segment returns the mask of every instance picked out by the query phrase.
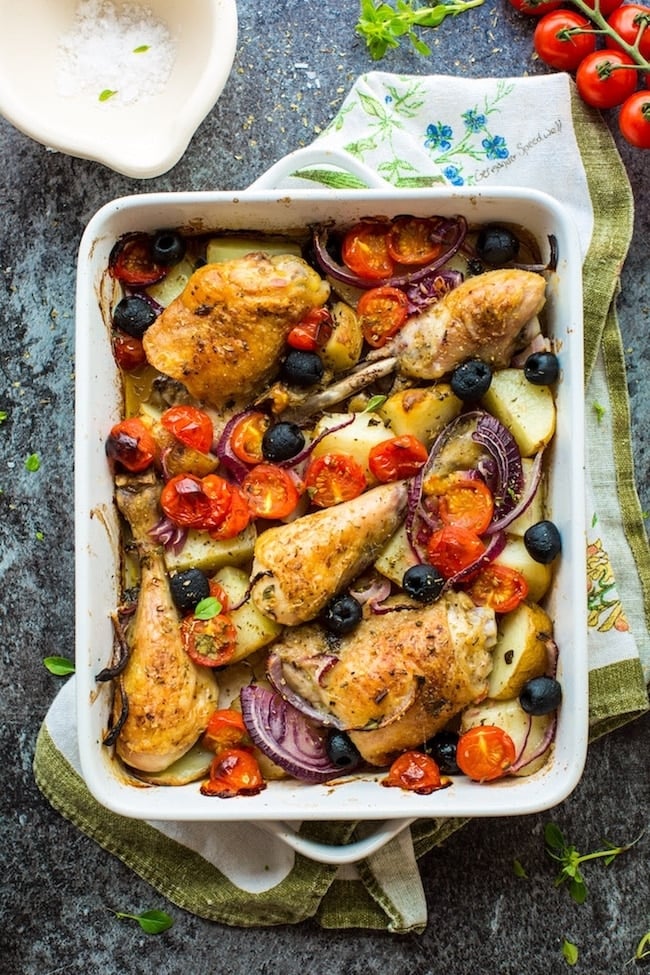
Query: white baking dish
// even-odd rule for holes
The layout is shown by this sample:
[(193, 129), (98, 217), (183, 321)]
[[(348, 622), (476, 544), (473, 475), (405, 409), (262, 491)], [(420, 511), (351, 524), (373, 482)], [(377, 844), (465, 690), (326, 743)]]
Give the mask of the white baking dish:
[[(377, 847), (415, 818), (510, 816), (544, 810), (562, 801), (576, 786), (583, 768), (587, 742), (587, 695), (583, 433), (583, 361), (580, 254), (574, 229), (558, 204), (548, 197), (531, 191), (501, 189), (490, 192), (437, 190), (399, 192), (391, 188), (341, 192), (300, 189), (282, 191), (254, 188), (243, 193), (219, 192), (139, 195), (116, 200), (102, 208), (89, 223), (81, 243), (78, 273), (76, 371), (76, 638), (79, 742), (83, 774), (90, 790), (100, 803), (123, 816), (154, 820), (249, 821), (261, 824), (310, 857), (327, 862), (353, 862)], [(294, 781), (272, 782), (260, 795), (224, 800), (200, 796), (198, 784), (179, 787), (140, 787), (127, 783), (109, 749), (103, 746), (111, 695), (111, 686), (96, 684), (95, 675), (110, 662), (113, 638), (110, 616), (119, 598), (119, 541), (112, 482), (103, 449), (107, 431), (120, 415), (121, 395), (107, 328), (100, 311), (102, 278), (114, 241), (127, 231), (192, 226), (202, 230), (251, 230), (280, 233), (330, 219), (346, 224), (369, 214), (464, 214), (471, 222), (508, 221), (522, 224), (534, 234), (547, 256), (549, 233), (558, 239), (559, 265), (548, 286), (547, 324), (560, 349), (562, 372), (557, 391), (558, 425), (552, 451), (549, 485), (550, 513), (562, 533), (563, 551), (548, 604), (560, 650), (559, 675), (564, 695), (552, 757), (543, 769), (529, 777), (509, 777), (485, 786), (458, 777), (451, 787), (426, 796), (379, 786), (383, 773), (352, 776), (342, 784), (306, 785)], [(334, 849), (303, 841), (293, 827), (302, 820), (371, 820), (380, 822), (367, 841)]]

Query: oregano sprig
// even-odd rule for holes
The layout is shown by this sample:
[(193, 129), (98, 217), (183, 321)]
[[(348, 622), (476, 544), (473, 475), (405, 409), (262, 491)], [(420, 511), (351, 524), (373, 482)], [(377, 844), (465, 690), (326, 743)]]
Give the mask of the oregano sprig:
[(375, 0), (360, 0), (360, 15), (355, 30), (365, 39), (367, 48), (373, 60), (380, 60), (391, 49), (397, 48), (402, 38), (406, 38), (417, 53), (427, 56), (431, 54), (431, 49), (416, 33), (415, 28), (438, 27), (448, 15), (457, 15), (471, 8), (481, 5), (485, 0), (439, 0), (421, 4), (416, 0), (397, 0), (394, 6), (385, 2), (376, 3)]
[(605, 843), (605, 848), (584, 854), (580, 853), (574, 845), (568, 844), (562, 832), (556, 824), (551, 822), (546, 824), (544, 834), (547, 850), (550, 857), (560, 863), (561, 868), (555, 880), (555, 885), (559, 886), (567, 882), (570, 895), (576, 903), (581, 904), (586, 900), (588, 889), (581, 868), (586, 862), (598, 859), (602, 859), (605, 865), (609, 865), (617, 856), (632, 848), (641, 837), (642, 833), (628, 844), (617, 846), (608, 842)]

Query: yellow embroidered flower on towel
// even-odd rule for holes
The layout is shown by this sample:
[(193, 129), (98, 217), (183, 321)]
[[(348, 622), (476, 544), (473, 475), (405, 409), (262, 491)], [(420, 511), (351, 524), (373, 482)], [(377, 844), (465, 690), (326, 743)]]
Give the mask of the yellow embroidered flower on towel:
[(621, 632), (627, 632), (630, 627), (617, 592), (614, 575), (609, 556), (603, 546), (601, 539), (596, 539), (587, 546), (587, 583), (588, 625), (603, 633), (614, 629)]

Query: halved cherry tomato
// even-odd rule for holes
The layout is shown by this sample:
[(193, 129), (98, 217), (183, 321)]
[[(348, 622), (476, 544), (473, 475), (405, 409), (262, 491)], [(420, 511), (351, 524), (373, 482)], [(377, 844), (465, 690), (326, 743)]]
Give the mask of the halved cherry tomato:
[(326, 307), (311, 309), (297, 325), (292, 328), (287, 337), (287, 342), (290, 347), (305, 351), (315, 351), (325, 343), (332, 333), (331, 314)]
[(388, 482), (413, 477), (427, 461), (428, 451), (421, 441), (412, 435), (404, 435), (399, 437), (391, 438), (372, 447), (369, 453), (368, 465), (370, 470), (376, 479), (381, 482)]
[(360, 464), (347, 454), (329, 453), (312, 460), (306, 472), (305, 484), (312, 503), (320, 507), (329, 507), (342, 502), (354, 499), (362, 493), (367, 486), (366, 476)]
[(510, 0), (511, 5), (521, 13), (526, 15), (538, 17), (561, 6), (565, 0)]
[(181, 634), (185, 650), (194, 662), (200, 665), (210, 667), (218, 667), (229, 663), (236, 649), (237, 630), (230, 616), (222, 612), (206, 620), (191, 616), (186, 616), (181, 623)]
[(342, 258), (347, 267), (361, 278), (365, 280), (382, 280), (390, 277), (394, 270), (394, 262), (389, 253), (387, 240), (389, 228), (387, 224), (368, 221), (357, 224), (345, 233), (342, 245)]
[(271, 421), (266, 413), (254, 411), (243, 414), (233, 427), (230, 436), (230, 446), (237, 458), (247, 464), (257, 464), (263, 461), (262, 442), (264, 434), (269, 427)]
[(146, 470), (154, 461), (156, 457), (156, 442), (140, 418), (132, 417), (119, 422), (112, 427), (107, 438), (105, 448), (109, 464), (113, 469), (116, 464), (133, 473), (137, 473)]
[(438, 498), (438, 515), (444, 523), (471, 531), (478, 535), (483, 534), (489, 526), (493, 516), (494, 502), (492, 493), (484, 481), (474, 478), (459, 476), (448, 481), (444, 493)]
[(631, 58), (622, 51), (606, 49), (594, 51), (581, 61), (576, 73), (576, 85), (579, 93), (586, 103), (598, 109), (609, 109), (619, 105), (637, 89), (638, 73)]
[(432, 534), (427, 547), (427, 560), (438, 569), (446, 578), (450, 578), (469, 566), (483, 555), (486, 547), (477, 534), (470, 530), (451, 525), (446, 525)]
[(357, 307), (359, 322), (365, 341), (374, 348), (383, 347), (389, 339), (395, 335), (405, 323), (408, 313), (408, 299), (405, 293), (397, 288), (386, 286), (371, 289), (363, 294), (359, 300)]
[(385, 787), (397, 787), (423, 795), (427, 795), (452, 783), (449, 779), (441, 776), (439, 767), (432, 757), (417, 751), (405, 751), (391, 765), (387, 776), (380, 782)]
[(218, 525), (207, 527), (209, 536), (217, 540), (233, 539), (247, 528), (253, 516), (247, 500), (236, 486), (231, 486), (230, 493), (230, 506)]
[(478, 725), (461, 734), (457, 743), (456, 762), (463, 773), (472, 779), (480, 782), (493, 780), (503, 776), (516, 758), (516, 749), (512, 738), (501, 728), (491, 725)]
[[(633, 46), (638, 41), (638, 51), (644, 59), (650, 60), (650, 8), (637, 3), (627, 3), (616, 8), (608, 18), (608, 24), (622, 40)], [(605, 35), (605, 45), (609, 48), (621, 48), (615, 37)]]
[(394, 219), (388, 236), (388, 250), (390, 255), (397, 264), (421, 266), (432, 262), (442, 252), (443, 246), (442, 242), (436, 239), (436, 233), (435, 224), (432, 220), (410, 216), (405, 216)]
[(490, 607), (497, 613), (508, 613), (515, 609), (528, 595), (528, 585), (524, 576), (516, 570), (508, 566), (493, 562), (482, 568), (466, 590), (476, 604)]
[(240, 746), (250, 746), (251, 741), (245, 726), (241, 712), (231, 708), (221, 708), (212, 713), (206, 729), (201, 739), (202, 746), (218, 754), (229, 748)]
[(202, 479), (190, 473), (175, 475), (162, 488), (160, 503), (165, 515), (178, 526), (197, 529), (218, 528), (225, 518), (232, 503), (232, 490), (230, 485), (222, 478), (217, 475), (209, 475)]
[(241, 491), (254, 517), (266, 519), (283, 519), (292, 513), (298, 504), (300, 494), (294, 478), (284, 469), (274, 464), (261, 463), (255, 466), (246, 476), (241, 485)]
[(206, 412), (192, 405), (180, 404), (169, 408), (162, 413), (160, 422), (164, 428), (183, 444), (203, 453), (207, 453), (211, 448), (214, 436), (212, 420)]
[(119, 330), (114, 330), (112, 337), (112, 348), (115, 361), (119, 368), (126, 372), (131, 372), (143, 366), (147, 361), (146, 355), (142, 341), (138, 338), (128, 334)]
[(264, 780), (257, 760), (251, 752), (243, 748), (230, 748), (215, 757), (210, 768), (210, 778), (200, 786), (201, 795), (231, 798), (241, 795), (249, 796), (257, 794), (266, 788), (266, 784)]
[(597, 36), (590, 21), (575, 11), (559, 10), (547, 14), (540, 19), (535, 28), (533, 39), (535, 50), (540, 59), (550, 66), (558, 70), (572, 72), (576, 70), (584, 58), (596, 49)]
[(150, 285), (162, 279), (166, 274), (168, 269), (154, 261), (151, 254), (151, 238), (145, 233), (135, 232), (124, 236), (115, 244), (109, 257), (109, 268), (112, 276), (123, 283), (132, 287), (140, 287)]

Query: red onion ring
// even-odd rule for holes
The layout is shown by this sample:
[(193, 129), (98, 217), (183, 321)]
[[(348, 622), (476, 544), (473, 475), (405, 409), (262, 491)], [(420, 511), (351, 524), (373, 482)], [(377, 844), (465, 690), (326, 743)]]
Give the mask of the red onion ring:
[(508, 770), (509, 775), (519, 771), (527, 766), (546, 752), (550, 746), (555, 736), (557, 721), (555, 715), (550, 722), (539, 745), (535, 748), (532, 755), (523, 758), (524, 754), (532, 728), (532, 716), (529, 716), (529, 721), (528, 730), (523, 744), (518, 756)]
[[(345, 724), (331, 713), (322, 711), (309, 702), (289, 685), (284, 675), (282, 660), (277, 653), (271, 652), (267, 659), (267, 676), (275, 691), (290, 705), (306, 717), (326, 727), (331, 727), (341, 730), (345, 730)], [(320, 677), (324, 676), (321, 671)]]

